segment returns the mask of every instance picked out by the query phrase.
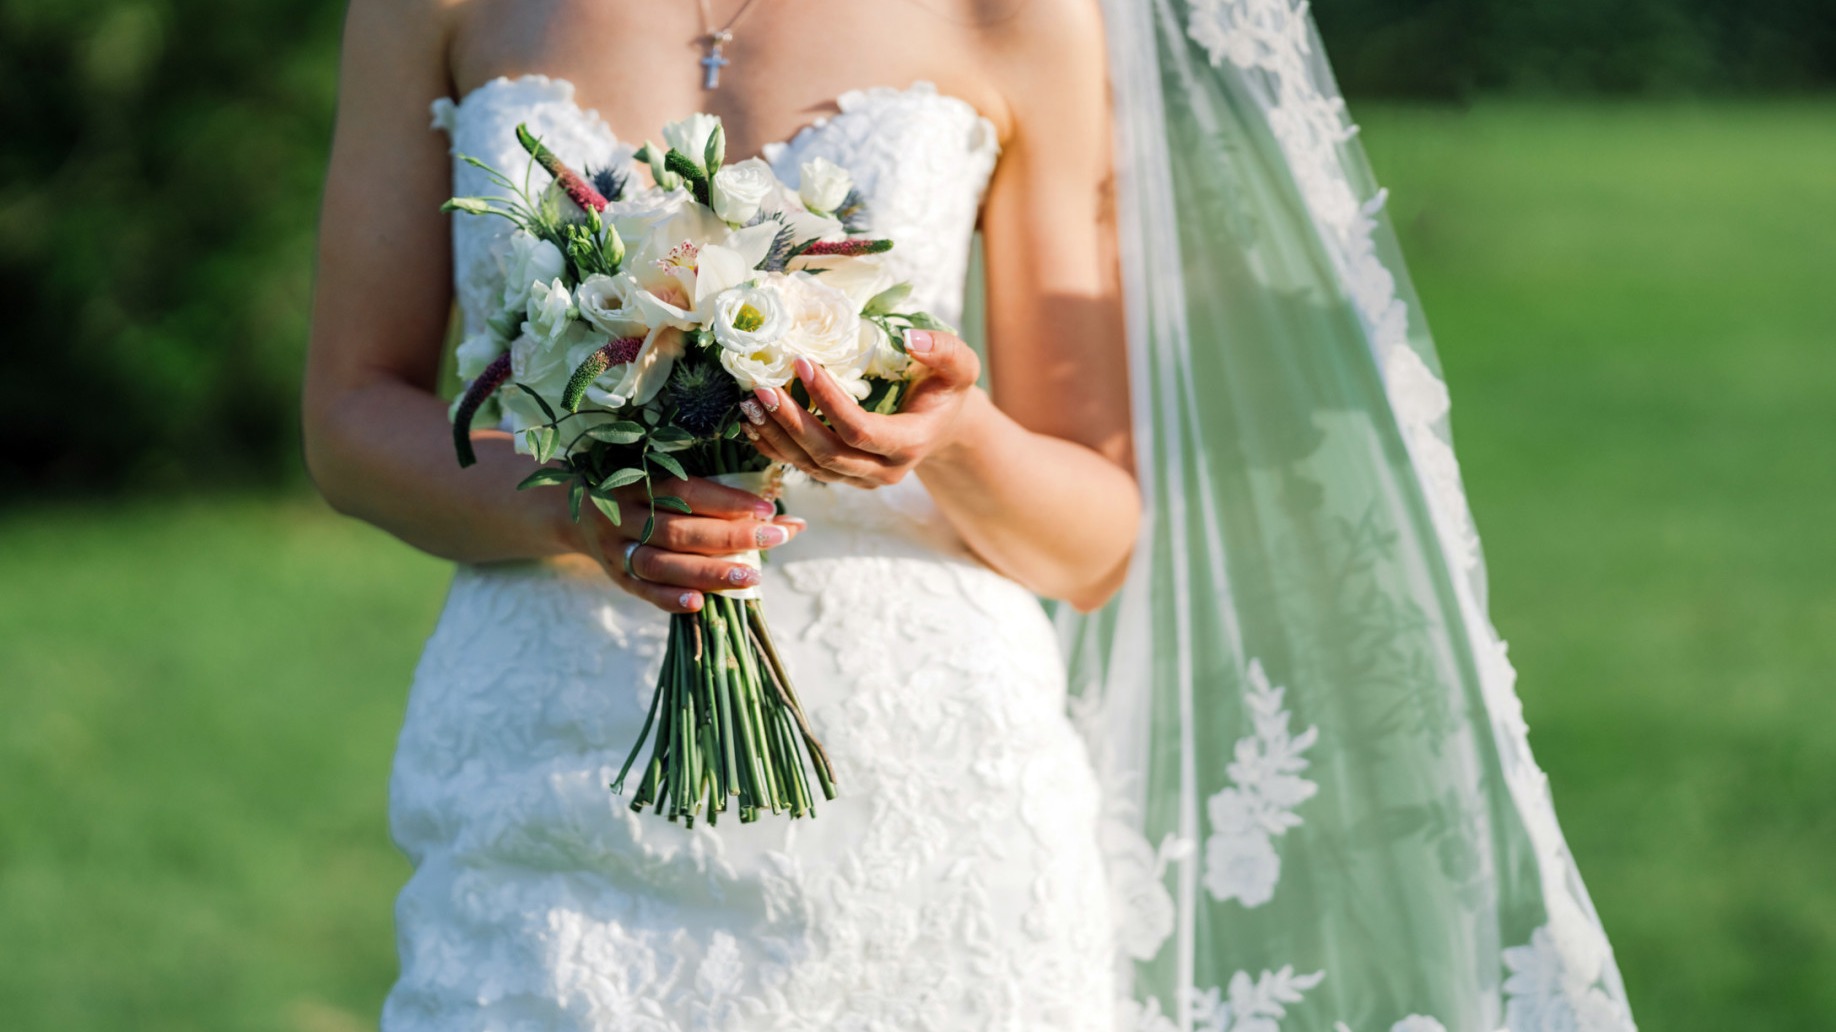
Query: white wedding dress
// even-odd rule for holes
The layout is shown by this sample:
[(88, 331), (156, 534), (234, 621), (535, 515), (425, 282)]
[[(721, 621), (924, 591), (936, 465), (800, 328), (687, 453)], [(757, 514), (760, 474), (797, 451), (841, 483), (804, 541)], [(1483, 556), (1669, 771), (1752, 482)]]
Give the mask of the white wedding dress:
[[(1034, 596), (972, 558), (914, 478), (879, 492), (805, 482), (789, 489), (787, 507), (811, 526), (766, 564), (763, 603), (811, 718), (834, 762), (840, 796), (808, 821), (774, 817), (685, 830), (650, 813), (635, 814), (607, 789), (644, 721), (667, 618), (618, 590), (600, 572), (549, 562), (461, 568), (414, 679), (391, 781), (392, 832), (416, 868), (396, 908), (402, 971), (383, 1013), (384, 1032), (498, 1030), (1074, 1032), (1114, 1028), (1113, 922), (1098, 841), (1098, 789), (1090, 761), (1067, 715), (1065, 674), (1054, 630)], [(870, 206), (875, 233), (898, 241), (889, 258), (923, 307), (952, 322), (960, 315), (971, 233), (998, 150), (992, 126), (969, 105), (922, 85), (845, 94), (839, 111), (764, 154), (793, 183), (801, 161), (820, 154), (852, 171)], [(574, 103), (568, 83), (534, 77), (494, 81), (434, 111), (457, 151), (506, 169), (522, 167), (512, 128), (523, 121), (575, 167), (628, 162), (632, 149)], [(456, 276), (465, 322), (475, 326), (491, 313), (500, 285), (494, 257), (504, 223), (462, 218), (455, 223)], [(456, 162), (458, 193), (484, 192), (481, 172)]]

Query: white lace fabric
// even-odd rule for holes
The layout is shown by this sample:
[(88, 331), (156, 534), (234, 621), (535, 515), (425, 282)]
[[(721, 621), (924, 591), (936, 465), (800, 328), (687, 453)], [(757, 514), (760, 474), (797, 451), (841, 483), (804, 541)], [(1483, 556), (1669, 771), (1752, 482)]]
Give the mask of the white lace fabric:
[[(787, 505), (812, 526), (765, 565), (764, 606), (815, 727), (835, 762), (841, 799), (819, 804), (816, 818), (685, 828), (632, 811), (607, 789), (644, 721), (667, 618), (616, 590), (599, 572), (556, 562), (461, 568), (415, 675), (391, 781), (392, 832), (416, 868), (397, 905), (402, 972), (382, 1016), (386, 1032), (532, 1030), (769, 1032), (789, 1029), (1075, 1032), (1113, 1028), (1113, 919), (1098, 841), (1098, 787), (1085, 749), (1066, 714), (1065, 674), (1054, 633), (1036, 598), (972, 559), (915, 480), (879, 492), (797, 483)], [(790, 182), (800, 162), (818, 154), (850, 169), (871, 206), (875, 232), (895, 239), (894, 272), (915, 282), (915, 302), (950, 321), (959, 317), (973, 223), (998, 151), (992, 128), (970, 105), (922, 85), (845, 94), (838, 113), (764, 152)], [(511, 129), (523, 121), (569, 163), (629, 165), (631, 151), (557, 79), (498, 79), (434, 111), (457, 151), (510, 170), (524, 167)], [(481, 322), (502, 288), (495, 257), (504, 227), (483, 219), (458, 220), (454, 264), (464, 319)], [(456, 162), (458, 192), (483, 190), (482, 173)]]

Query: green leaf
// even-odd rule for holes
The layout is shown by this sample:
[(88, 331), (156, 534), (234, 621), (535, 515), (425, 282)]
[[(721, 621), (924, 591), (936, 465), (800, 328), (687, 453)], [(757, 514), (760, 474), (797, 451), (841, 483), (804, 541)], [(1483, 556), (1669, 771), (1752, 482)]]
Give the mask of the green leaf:
[(893, 383), (880, 399), (872, 406), (871, 411), (883, 415), (897, 414), (903, 384)]
[(715, 175), (720, 169), (724, 162), (726, 151), (726, 143), (724, 127), (717, 123), (713, 131), (709, 136), (704, 153), (704, 167), (709, 177)]
[(533, 444), (535, 461), (543, 463), (550, 461), (559, 442), (559, 433), (553, 426), (544, 426), (531, 429), (528, 433)]
[(687, 479), (687, 474), (678, 460), (667, 454), (655, 451), (651, 451), (646, 454), (646, 460), (659, 466), (681, 479)]
[(514, 382), (512, 386), (523, 391), (534, 399), (550, 423), (556, 422), (557, 418), (553, 408), (535, 390), (520, 382)]
[(914, 328), (939, 331), (955, 334), (957, 330), (926, 312), (914, 312), (903, 316)]
[(642, 411), (642, 418), (645, 423), (654, 427), (661, 421), (661, 413), (654, 409), (647, 408)]
[(874, 296), (863, 309), (862, 315), (869, 317), (888, 314), (892, 312), (912, 294), (913, 286), (910, 282), (896, 284), (896, 285)]
[(524, 478), (517, 486), (517, 490), (525, 490), (533, 487), (563, 483), (575, 478), (573, 472), (565, 467), (544, 467)]
[(575, 479), (572, 484), (569, 491), (569, 508), (571, 520), (576, 523), (580, 521), (581, 504), (586, 492), (586, 485), (583, 480)]
[(607, 518), (615, 527), (622, 524), (620, 509), (617, 502), (598, 493), (594, 493), (589, 495), (592, 502)]
[(653, 443), (664, 442), (692, 442), (695, 438), (691, 433), (677, 426), (662, 426), (653, 431), (650, 436)]
[(654, 509), (647, 517), (639, 538), (640, 543), (648, 543), (654, 532), (656, 520)]
[(644, 469), (635, 467), (628, 467), (615, 472), (600, 482), (599, 487), (600, 491), (610, 491), (645, 479), (648, 475)]
[(614, 444), (632, 444), (642, 439), (645, 433), (644, 427), (633, 421), (621, 421), (592, 427), (585, 433), (592, 439)]
[(685, 500), (675, 496), (664, 495), (655, 497), (653, 501), (653, 507), (667, 509), (685, 515), (692, 514), (693, 510)]

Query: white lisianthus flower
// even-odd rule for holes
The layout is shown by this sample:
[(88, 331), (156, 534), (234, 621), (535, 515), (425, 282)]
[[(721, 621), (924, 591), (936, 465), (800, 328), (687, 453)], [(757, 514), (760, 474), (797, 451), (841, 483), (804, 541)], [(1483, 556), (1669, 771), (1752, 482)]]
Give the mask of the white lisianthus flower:
[(775, 350), (792, 326), (783, 302), (774, 286), (765, 284), (734, 286), (713, 298), (711, 328), (716, 341), (724, 350), (748, 355), (764, 346)]
[(699, 166), (703, 166), (705, 153), (710, 136), (720, 124), (719, 119), (706, 113), (697, 113), (664, 126), (663, 133), (668, 148), (681, 152)]
[(469, 382), (480, 376), (489, 365), (505, 352), (506, 342), (495, 334), (487, 331), (469, 336), (458, 347), (455, 352), (457, 375), (464, 381)]
[(712, 206), (720, 218), (731, 224), (741, 224), (749, 221), (758, 214), (765, 199), (779, 185), (769, 166), (756, 158), (723, 167), (713, 178), (711, 188)]
[(743, 390), (751, 391), (761, 387), (782, 387), (793, 379), (795, 357), (791, 352), (775, 343), (757, 345), (746, 351), (734, 350), (723, 347), (720, 352), (720, 363), (735, 379)]
[(539, 282), (546, 283), (561, 276), (566, 268), (563, 253), (553, 244), (520, 229), (511, 234), (509, 252), (501, 256), (500, 263), (505, 276), (502, 300), (504, 307), (520, 310), (525, 307), (532, 285)]
[(577, 314), (571, 294), (562, 279), (556, 278), (546, 283), (539, 282), (532, 284), (527, 304), (524, 331), (546, 346), (559, 343)]
[(785, 310), (790, 324), (784, 345), (794, 353), (838, 373), (858, 366), (863, 344), (858, 309), (848, 295), (815, 277), (807, 275), (788, 275), (776, 278), (784, 297)]
[(800, 169), (799, 194), (802, 201), (812, 211), (824, 214), (830, 214), (843, 204), (854, 185), (850, 172), (819, 156), (808, 162), (803, 163)]

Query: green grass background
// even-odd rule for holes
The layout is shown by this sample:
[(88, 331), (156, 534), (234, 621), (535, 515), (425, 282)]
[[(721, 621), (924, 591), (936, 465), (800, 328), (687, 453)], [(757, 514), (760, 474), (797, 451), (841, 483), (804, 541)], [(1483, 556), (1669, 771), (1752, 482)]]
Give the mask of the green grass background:
[[(1836, 1026), (1836, 632), (1836, 348), (1836, 247), (1836, 102), (1704, 105), (1487, 103), (1469, 111), (1367, 106), (1360, 114), (1449, 371), (1458, 445), (1492, 569), (1494, 617), (1511, 644), (1533, 736), (1575, 851), (1614, 939), (1641, 1024), (1651, 1032), (1810, 1032)], [(444, 566), (300, 497), (105, 501), (0, 514), (0, 1029), (344, 1032), (370, 1027), (395, 969), (389, 905), (407, 869), (385, 838), (386, 773), (407, 679), (446, 582)]]

